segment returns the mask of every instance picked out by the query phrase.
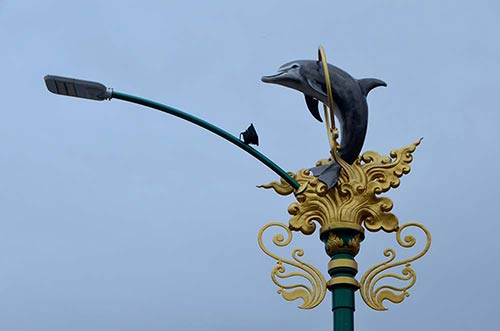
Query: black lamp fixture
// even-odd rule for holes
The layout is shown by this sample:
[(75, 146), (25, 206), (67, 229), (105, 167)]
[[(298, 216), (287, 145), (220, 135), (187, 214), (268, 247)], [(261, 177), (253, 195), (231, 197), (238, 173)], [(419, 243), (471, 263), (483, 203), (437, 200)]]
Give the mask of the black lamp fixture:
[(258, 135), (252, 123), (247, 129), (247, 130), (241, 133), (240, 134), (240, 139), (243, 138), (243, 142), (248, 145), (251, 144), (258, 146)]

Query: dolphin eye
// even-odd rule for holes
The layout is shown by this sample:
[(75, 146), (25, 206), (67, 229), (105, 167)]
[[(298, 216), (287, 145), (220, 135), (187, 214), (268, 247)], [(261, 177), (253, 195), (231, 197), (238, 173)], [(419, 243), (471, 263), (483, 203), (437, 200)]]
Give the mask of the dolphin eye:
[(298, 64), (294, 64), (290, 67), (293, 69), (297, 68), (300, 66)]

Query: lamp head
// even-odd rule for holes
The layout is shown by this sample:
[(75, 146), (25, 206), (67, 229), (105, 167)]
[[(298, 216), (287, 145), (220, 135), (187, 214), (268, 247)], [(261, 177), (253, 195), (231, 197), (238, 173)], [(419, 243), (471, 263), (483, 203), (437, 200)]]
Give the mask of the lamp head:
[(81, 98), (101, 101), (112, 98), (112, 89), (107, 87), (101, 83), (57, 76), (48, 75), (43, 78), (49, 91), (56, 94)]

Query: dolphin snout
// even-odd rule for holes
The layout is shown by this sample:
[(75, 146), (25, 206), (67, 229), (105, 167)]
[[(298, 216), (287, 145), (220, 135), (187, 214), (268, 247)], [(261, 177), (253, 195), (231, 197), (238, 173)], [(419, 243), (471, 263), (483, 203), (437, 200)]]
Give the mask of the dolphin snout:
[(280, 71), (275, 74), (266, 76), (262, 76), (261, 81), (267, 83), (272, 83), (276, 81), (278, 77), (282, 76), (285, 72), (286, 71)]

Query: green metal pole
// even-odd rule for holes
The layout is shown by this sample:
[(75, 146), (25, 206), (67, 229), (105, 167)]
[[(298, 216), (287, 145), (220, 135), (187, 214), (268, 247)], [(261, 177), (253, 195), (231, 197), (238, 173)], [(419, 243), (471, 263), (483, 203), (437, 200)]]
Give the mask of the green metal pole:
[(149, 100), (135, 96), (115, 91), (112, 91), (111, 98), (119, 99), (152, 108), (175, 116), (190, 122), (204, 128), (221, 137), (227, 140), (245, 151), (267, 166), (282, 178), (296, 190), (300, 187), (300, 184), (296, 181), (285, 171), (271, 160), (257, 150), (246, 144), (236, 137), (222, 129), (212, 124), (192, 115), (169, 106), (165, 105)]
[[(332, 285), (331, 284), (330, 289), (332, 293), (332, 307), (334, 322), (334, 331), (354, 331), (354, 319), (355, 303), (354, 294), (357, 289), (356, 285), (341, 283), (338, 284)], [(352, 277), (352, 279), (358, 270), (349, 269), (344, 267), (337, 267), (339, 268), (334, 268), (329, 271), (333, 279), (343, 277)], [(354, 261), (354, 257), (346, 253), (344, 258), (347, 258)], [(343, 259), (340, 257), (334, 256), (332, 261)]]
[(331, 277), (327, 284), (328, 288), (332, 293), (333, 331), (354, 331), (354, 318), (355, 304), (354, 293), (359, 289), (359, 285), (355, 277), (357, 273), (357, 264), (354, 258), (359, 251), (360, 243), (364, 238), (364, 234), (361, 227), (354, 226), (346, 227), (338, 223), (336, 226), (326, 229), (321, 233), (320, 238), (325, 244), (326, 253), (331, 257), (328, 267), (328, 272)]

